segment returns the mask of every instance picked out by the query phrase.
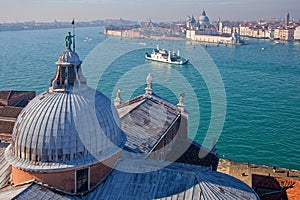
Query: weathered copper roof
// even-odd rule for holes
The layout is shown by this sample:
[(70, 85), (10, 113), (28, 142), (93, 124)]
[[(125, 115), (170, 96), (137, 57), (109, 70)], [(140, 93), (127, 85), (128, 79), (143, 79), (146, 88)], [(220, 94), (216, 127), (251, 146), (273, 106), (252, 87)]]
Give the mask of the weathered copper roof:
[(6, 155), (10, 162), (17, 167), (27, 170), (51, 170), (72, 167), (94, 162), (105, 158), (119, 151), (119, 147), (125, 143), (125, 137), (120, 128), (120, 123), (118, 115), (114, 107), (106, 96), (100, 92), (88, 88), (88, 89), (78, 92), (61, 92), (55, 93), (45, 92), (37, 96), (22, 110), (15, 124), (12, 139), (13, 140), (11, 148), (7, 150)]

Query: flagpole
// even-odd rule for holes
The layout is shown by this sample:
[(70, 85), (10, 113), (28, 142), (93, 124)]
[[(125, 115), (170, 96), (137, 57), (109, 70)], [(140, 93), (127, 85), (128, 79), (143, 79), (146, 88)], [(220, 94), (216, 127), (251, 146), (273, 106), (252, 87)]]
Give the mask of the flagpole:
[(75, 53), (75, 22), (74, 18), (72, 22), (73, 32), (73, 50)]

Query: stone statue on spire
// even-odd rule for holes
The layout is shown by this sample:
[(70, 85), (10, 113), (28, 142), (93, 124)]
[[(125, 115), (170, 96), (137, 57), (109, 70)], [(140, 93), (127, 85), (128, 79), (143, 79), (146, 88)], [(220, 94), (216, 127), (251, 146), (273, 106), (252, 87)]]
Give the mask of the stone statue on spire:
[(149, 73), (146, 79), (147, 85), (146, 89), (145, 87), (146, 93), (147, 94), (152, 94), (152, 77), (150, 73)]
[(178, 102), (177, 107), (182, 111), (180, 112), (184, 112), (184, 108), (185, 106), (183, 101), (184, 93), (180, 93), (179, 98), (179, 104)]
[(120, 96), (121, 91), (120, 88), (117, 88), (116, 91), (116, 98), (114, 100), (114, 105), (117, 106), (121, 104), (122, 103), (121, 94)]

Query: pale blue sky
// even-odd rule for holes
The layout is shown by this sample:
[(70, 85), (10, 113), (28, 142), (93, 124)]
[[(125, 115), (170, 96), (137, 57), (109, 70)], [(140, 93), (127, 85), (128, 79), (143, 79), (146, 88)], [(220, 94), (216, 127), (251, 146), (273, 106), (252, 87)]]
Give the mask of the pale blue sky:
[(206, 10), (207, 14), (211, 20), (221, 19), (232, 20), (266, 19), (275, 18), (284, 18), (286, 12), (289, 11), (292, 17), (296, 19), (300, 19), (300, 0), (196, 0), (108, 0), (0, 0), (0, 23), (4, 22), (27, 21), (35, 20), (36, 21), (54, 21), (55, 19), (59, 21), (67, 21), (74, 18), (78, 21), (83, 21), (99, 19), (114, 18), (119, 18), (143, 21), (150, 19), (154, 21), (173, 21), (185, 19), (189, 15), (193, 15), (198, 18), (201, 13), (203, 8)]

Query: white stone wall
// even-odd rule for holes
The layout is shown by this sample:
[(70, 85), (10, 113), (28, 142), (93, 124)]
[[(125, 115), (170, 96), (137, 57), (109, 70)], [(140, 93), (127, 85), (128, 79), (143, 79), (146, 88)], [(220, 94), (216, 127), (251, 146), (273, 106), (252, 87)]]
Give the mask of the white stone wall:
[(186, 30), (186, 38), (194, 40), (195, 36), (195, 30)]
[(202, 42), (213, 43), (219, 43), (228, 44), (232, 44), (233, 40), (232, 41), (232, 37), (224, 37), (220, 36), (204, 35), (195, 35), (195, 36), (194, 40)]
[(274, 38), (277, 39), (283, 40), (287, 41), (295, 39), (294, 38), (294, 29), (275, 29), (274, 34)]
[(299, 26), (297, 27), (296, 28), (294, 34), (294, 39), (296, 40), (300, 40), (300, 26)]

